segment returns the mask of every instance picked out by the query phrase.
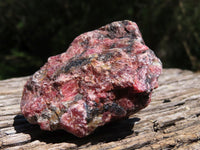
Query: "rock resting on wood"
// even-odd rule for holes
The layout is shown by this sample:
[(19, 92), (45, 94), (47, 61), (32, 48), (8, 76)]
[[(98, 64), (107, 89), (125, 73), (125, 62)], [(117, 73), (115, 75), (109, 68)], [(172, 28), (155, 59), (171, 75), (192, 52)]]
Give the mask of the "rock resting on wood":
[(96, 128), (114, 120), (125, 118), (135, 113), (144, 108), (150, 103), (152, 90), (158, 87), (157, 81), (162, 69), (161, 61), (155, 55), (153, 51), (146, 46), (136, 23), (126, 20), (111, 23), (96, 30), (82, 34), (73, 40), (66, 52), (49, 58), (47, 63), (28, 80), (24, 88), (21, 104), (21, 110), (26, 119), (33, 124), (39, 124), (41, 129), (52, 131), (58, 129), (63, 129), (79, 137), (83, 137), (88, 135), (93, 132)]

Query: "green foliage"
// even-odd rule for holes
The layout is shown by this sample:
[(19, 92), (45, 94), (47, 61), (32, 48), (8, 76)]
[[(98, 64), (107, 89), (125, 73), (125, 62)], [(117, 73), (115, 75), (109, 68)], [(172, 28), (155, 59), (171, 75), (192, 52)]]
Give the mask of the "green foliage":
[(29, 75), (33, 73), (37, 70), (44, 64), (49, 56), (55, 55), (64, 52), (75, 37), (84, 32), (90, 31), (108, 23), (118, 20), (122, 20), (126, 19), (136, 21), (143, 35), (144, 40), (149, 47), (154, 50), (156, 54), (160, 57), (163, 63), (164, 67), (177, 67), (185, 69), (200, 70), (200, 18), (200, 3), (195, 0), (176, 0), (178, 1), (170, 0), (161, 1), (159, 0), (103, 0), (89, 0), (85, 1), (73, 0), (74, 1), (66, 0), (36, 0), (32, 1), (22, 0), (6, 0), (0, 2), (0, 79), (9, 78), (9, 77)]

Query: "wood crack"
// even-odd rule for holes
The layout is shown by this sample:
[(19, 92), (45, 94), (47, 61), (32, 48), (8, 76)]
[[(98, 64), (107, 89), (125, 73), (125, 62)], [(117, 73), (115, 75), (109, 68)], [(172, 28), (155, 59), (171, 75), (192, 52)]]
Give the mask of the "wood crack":
[(76, 149), (85, 150), (89, 149), (94, 150), (113, 150), (120, 149), (118, 150), (131, 149), (147, 150), (174, 149), (198, 149), (200, 146), (200, 92), (200, 74), (178, 69), (164, 69), (163, 73), (159, 80), (161, 84), (159, 88), (155, 90), (152, 97), (152, 101), (148, 107), (141, 111), (133, 115), (128, 119), (112, 123), (102, 127), (87, 137), (83, 138), (78, 138), (64, 131), (59, 131), (49, 132), (40, 130), (39, 126), (29, 124), (21, 114), (19, 105), (21, 97), (21, 93), (24, 85), (28, 77), (11, 79), (0, 81), (0, 149), (8, 149), (12, 150), (21, 149), (27, 150), (48, 149)]

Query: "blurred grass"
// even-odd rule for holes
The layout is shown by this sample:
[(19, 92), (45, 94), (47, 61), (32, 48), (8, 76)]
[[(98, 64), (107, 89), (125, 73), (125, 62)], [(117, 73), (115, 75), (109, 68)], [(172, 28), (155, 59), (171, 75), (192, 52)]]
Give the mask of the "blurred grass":
[(111, 0), (107, 1), (103, 0), (98, 0), (94, 1), (90, 0), (85, 1), (73, 0), (74, 1), (66, 0), (42, 0), (44, 1), (36, 0), (32, 1), (22, 0), (5, 0), (0, 2), (0, 79), (33, 74), (37, 70), (46, 62), (48, 57), (54, 55), (64, 52), (75, 37), (84, 32), (90, 31), (113, 21), (128, 19), (136, 22), (140, 28), (145, 42), (161, 59), (164, 67), (176, 67), (184, 69), (188, 69), (196, 71), (200, 70), (200, 3), (196, 0), (176, 0), (178, 1), (170, 0), (161, 1), (159, 0), (125, 0)]

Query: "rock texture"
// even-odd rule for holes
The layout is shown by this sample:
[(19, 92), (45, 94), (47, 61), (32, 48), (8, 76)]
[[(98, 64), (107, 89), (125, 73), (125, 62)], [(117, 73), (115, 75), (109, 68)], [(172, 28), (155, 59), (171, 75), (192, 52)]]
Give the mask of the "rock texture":
[(79, 137), (83, 137), (93, 132), (96, 128), (105, 124), (111, 121), (127, 117), (137, 112), (148, 105), (151, 99), (152, 90), (158, 86), (157, 80), (162, 70), (162, 66), (160, 61), (149, 48), (145, 45), (136, 23), (126, 20), (111, 23), (96, 30), (82, 34), (75, 39), (65, 53), (55, 56), (49, 58), (47, 63), (29, 79), (24, 88), (21, 104), (21, 111), (30, 123), (39, 124), (41, 129), (46, 130), (50, 130), (63, 129)]

